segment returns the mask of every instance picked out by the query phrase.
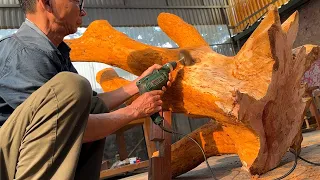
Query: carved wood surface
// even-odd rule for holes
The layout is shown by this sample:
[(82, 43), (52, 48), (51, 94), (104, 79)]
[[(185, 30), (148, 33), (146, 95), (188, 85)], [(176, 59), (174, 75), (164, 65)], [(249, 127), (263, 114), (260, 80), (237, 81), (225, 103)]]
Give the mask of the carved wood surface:
[[(89, 61), (100, 62), (119, 67), (132, 73), (138, 75), (154, 63), (163, 64), (171, 60), (177, 60), (181, 49), (188, 50), (196, 63), (191, 66), (179, 66), (173, 74), (174, 80), (172, 86), (166, 93), (164, 97), (164, 108), (189, 115), (209, 117), (213, 118), (217, 122), (210, 122), (190, 134), (200, 142), (204, 148), (208, 157), (219, 154), (237, 153), (244, 167), (248, 169), (251, 174), (262, 174), (278, 165), (281, 159), (291, 145), (299, 151), (302, 138), (301, 129), (304, 113), (310, 102), (305, 92), (307, 87), (300, 82), (305, 71), (310, 67), (311, 63), (320, 57), (318, 46), (306, 45), (292, 50), (292, 46), (297, 34), (298, 26), (298, 12), (294, 13), (288, 20), (281, 25), (277, 9), (271, 6), (267, 15), (236, 56), (227, 57), (213, 51), (198, 33), (195, 28), (173, 14), (161, 13), (158, 18), (158, 24), (165, 33), (178, 44), (180, 49), (170, 50), (146, 45), (135, 41), (114, 29), (105, 21), (96, 21), (92, 23), (82, 37), (78, 39), (66, 41), (72, 47), (71, 55), (72, 61)], [(172, 166), (173, 176), (179, 175), (195, 167), (203, 161), (200, 153), (195, 146), (185, 138), (172, 145)], [(128, 83), (115, 76), (105, 75), (101, 71), (97, 78), (105, 91), (112, 90), (115, 83)], [(184, 157), (192, 151), (193, 163)]]

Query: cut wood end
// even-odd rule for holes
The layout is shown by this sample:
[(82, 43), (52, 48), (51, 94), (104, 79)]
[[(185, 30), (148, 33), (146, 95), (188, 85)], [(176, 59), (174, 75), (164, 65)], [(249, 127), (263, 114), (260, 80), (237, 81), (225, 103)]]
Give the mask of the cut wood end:
[[(286, 56), (291, 56), (291, 48), (296, 36), (298, 29), (298, 14), (297, 12), (290, 17), (282, 27), (281, 26), (278, 10), (275, 6), (270, 6), (266, 17), (253, 33), (235, 57), (235, 68), (233, 71), (233, 76), (239, 79), (245, 81), (243, 88), (239, 89), (240, 92), (249, 94), (255, 98), (260, 99), (264, 97), (271, 81), (273, 71), (279, 69), (279, 62)], [(287, 35), (282, 29), (283, 28), (287, 29)], [(252, 87), (259, 87), (256, 89)]]
[[(259, 59), (259, 64), (269, 64), (271, 55), (272, 54), (270, 44), (269, 34), (268, 34), (272, 26), (281, 26), (280, 19), (277, 8), (273, 6), (271, 6), (265, 18), (255, 30), (244, 45), (243, 46), (236, 56), (237, 62), (238, 62), (237, 66), (243, 62), (246, 61), (252, 61), (260, 57), (261, 57), (262, 63)], [(255, 70), (255, 67), (260, 67), (255, 64), (251, 67)], [(259, 56), (252, 56), (256, 54)], [(246, 67), (246, 69), (252, 69), (247, 67)]]
[(299, 14), (298, 11), (295, 11), (282, 25), (282, 27), (283, 31), (287, 33), (292, 26), (294, 25), (294, 26), (298, 25), (299, 18)]
[(177, 16), (173, 14), (167, 13), (161, 13), (158, 17), (158, 23), (161, 29), (174, 41), (178, 44), (178, 46), (182, 48), (187, 47), (192, 47), (209, 46), (208, 44), (199, 33), (194, 26), (191, 25), (185, 22), (184, 20)]
[(314, 45), (308, 44), (310, 45), (306, 45), (298, 47), (292, 50), (293, 54), (296, 60), (297, 59), (304, 59), (305, 57), (305, 61), (303, 65), (304, 66), (298, 66), (295, 68), (304, 68), (304, 69), (303, 73), (308, 70), (311, 66), (316, 60), (320, 59), (320, 46)]
[(309, 61), (310, 65), (306, 68), (309, 68), (305, 70), (308, 70), (310, 68), (311, 64), (315, 62), (315, 61), (320, 59), (320, 46), (314, 45), (307, 45), (303, 46), (306, 48), (307, 60), (308, 63)]
[(118, 76), (114, 69), (110, 68), (107, 68), (102, 70), (97, 73), (96, 78), (97, 81), (101, 86), (104, 92), (107, 92), (115, 90), (124, 86), (130, 83), (130, 81)]
[(297, 10), (296, 12), (289, 17), (282, 25), (282, 28), (285, 33), (286, 33), (287, 37), (288, 44), (291, 49), (292, 47), (294, 42), (297, 36), (299, 27), (299, 14)]
[(250, 39), (254, 39), (254, 37), (258, 36), (263, 33), (268, 31), (269, 28), (274, 24), (281, 24), (279, 15), (278, 10), (275, 6), (271, 5), (273, 6), (269, 6), (268, 11), (268, 12), (265, 17), (260, 24), (255, 30), (248, 40), (249, 41)]
[(308, 44), (303, 46), (306, 48), (306, 52), (308, 55), (312, 55), (313, 56), (317, 59), (320, 58), (320, 51), (319, 53), (320, 46), (316, 45)]
[(112, 68), (106, 68), (100, 71), (96, 74), (96, 81), (100, 84), (104, 82), (112, 79), (117, 78), (119, 77), (115, 70)]

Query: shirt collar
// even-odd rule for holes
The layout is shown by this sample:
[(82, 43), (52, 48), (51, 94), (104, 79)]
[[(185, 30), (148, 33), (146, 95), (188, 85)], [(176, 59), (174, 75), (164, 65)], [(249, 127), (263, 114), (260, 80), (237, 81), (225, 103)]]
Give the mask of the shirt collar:
[(27, 25), (34, 30), (41, 36), (45, 38), (47, 40), (54, 50), (58, 50), (58, 52), (62, 54), (65, 57), (69, 57), (69, 56), (71, 49), (64, 41), (61, 42), (57, 48), (50, 40), (38, 27), (38, 26), (28, 19), (26, 17), (25, 24)]

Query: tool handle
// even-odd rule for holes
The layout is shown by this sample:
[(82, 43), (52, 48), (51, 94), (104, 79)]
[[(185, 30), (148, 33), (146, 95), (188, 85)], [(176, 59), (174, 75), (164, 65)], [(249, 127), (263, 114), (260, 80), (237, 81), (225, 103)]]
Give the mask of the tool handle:
[(163, 124), (162, 123), (164, 119), (162, 116), (161, 117), (158, 111), (157, 113), (155, 113), (150, 116), (153, 122), (157, 125)]

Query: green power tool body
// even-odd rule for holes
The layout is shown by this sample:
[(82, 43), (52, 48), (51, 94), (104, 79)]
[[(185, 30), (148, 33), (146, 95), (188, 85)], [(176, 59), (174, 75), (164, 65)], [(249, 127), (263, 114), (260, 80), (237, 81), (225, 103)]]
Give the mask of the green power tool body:
[[(169, 62), (165, 64), (160, 68), (161, 69), (155, 70), (149, 75), (139, 80), (136, 84), (139, 90), (140, 95), (141, 94), (145, 94), (143, 93), (148, 92), (155, 90), (161, 90), (163, 86), (166, 86), (168, 81), (169, 81), (169, 73), (173, 71), (177, 66), (177, 63), (175, 62)], [(158, 125), (160, 125), (163, 121), (164, 120), (162, 116), (161, 117), (159, 113), (156, 113), (152, 115), (151, 114), (151, 118), (154, 123)]]

